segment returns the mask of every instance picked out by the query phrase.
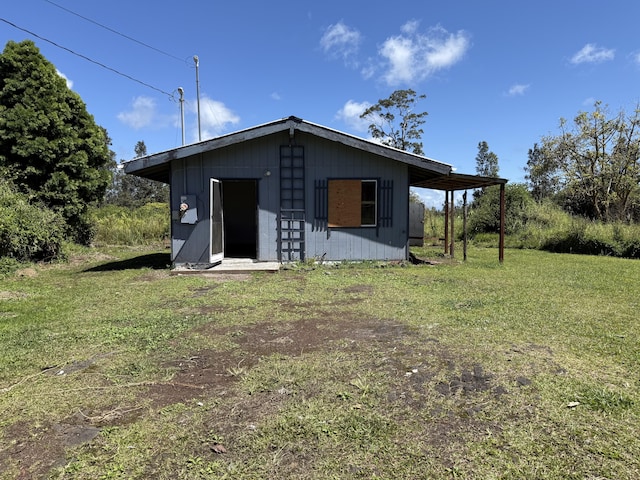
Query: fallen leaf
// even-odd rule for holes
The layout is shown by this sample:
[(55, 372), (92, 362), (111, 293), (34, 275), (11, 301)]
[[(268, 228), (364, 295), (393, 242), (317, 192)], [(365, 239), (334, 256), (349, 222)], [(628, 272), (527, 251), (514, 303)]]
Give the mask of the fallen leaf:
[(580, 402), (574, 401), (573, 402), (569, 402), (567, 405), (568, 408), (574, 408), (580, 405)]

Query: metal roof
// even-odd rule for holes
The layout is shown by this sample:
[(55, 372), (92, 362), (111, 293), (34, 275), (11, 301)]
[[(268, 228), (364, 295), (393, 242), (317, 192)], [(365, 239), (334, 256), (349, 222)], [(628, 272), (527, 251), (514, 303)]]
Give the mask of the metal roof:
[(494, 185), (506, 184), (508, 180), (503, 178), (489, 177), (474, 175), (451, 173), (433, 178), (421, 180), (416, 177), (412, 179), (410, 169), (410, 182), (411, 186), (439, 190), (452, 191), (482, 188)]
[(207, 140), (134, 159), (123, 164), (126, 173), (167, 183), (170, 181), (170, 165), (173, 160), (184, 158), (280, 132), (288, 130), (291, 137), (298, 131), (307, 133), (407, 164), (409, 169), (409, 180), (411, 186), (443, 190), (458, 190), (484, 187), (507, 182), (507, 180), (469, 175), (453, 174), (451, 165), (418, 155), (364, 139), (290, 116), (286, 118)]

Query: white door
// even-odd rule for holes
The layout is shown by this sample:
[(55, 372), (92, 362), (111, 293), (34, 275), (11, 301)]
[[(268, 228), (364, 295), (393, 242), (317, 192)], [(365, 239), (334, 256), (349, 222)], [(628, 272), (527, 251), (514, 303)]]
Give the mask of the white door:
[(211, 224), (210, 239), (210, 263), (220, 263), (224, 257), (223, 215), (222, 202), (222, 185), (220, 181), (212, 178), (210, 181), (210, 220)]

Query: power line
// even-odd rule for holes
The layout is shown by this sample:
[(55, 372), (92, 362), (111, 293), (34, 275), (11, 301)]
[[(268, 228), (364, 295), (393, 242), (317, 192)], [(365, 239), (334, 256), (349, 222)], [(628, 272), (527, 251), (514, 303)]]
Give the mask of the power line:
[(138, 40), (109, 27), (89, 18), (79, 14), (50, 0), (43, 0), (50, 4), (71, 14), (91, 23), (111, 32), (145, 47), (186, 64), (186, 60), (178, 57), (159, 49)]
[(18, 26), (15, 24), (5, 19), (0, 17), (0, 21), (7, 23), (15, 28), (35, 37), (51, 44), (74, 55), (90, 62), (119, 75), (168, 96), (169, 98), (173, 100), (173, 94), (165, 91), (159, 88), (137, 79), (131, 76), (121, 72), (115, 69), (74, 51), (68, 48), (58, 44), (48, 39), (28, 30)]

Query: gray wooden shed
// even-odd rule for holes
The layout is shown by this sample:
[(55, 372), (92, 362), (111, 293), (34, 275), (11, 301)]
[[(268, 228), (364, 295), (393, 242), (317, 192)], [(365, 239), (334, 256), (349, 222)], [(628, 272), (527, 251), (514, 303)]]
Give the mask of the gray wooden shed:
[(369, 141), (294, 117), (290, 117), (211, 139), (125, 162), (124, 169), (126, 173), (164, 182), (170, 184), (171, 230), (171, 259), (175, 267), (207, 268), (226, 258), (242, 257), (263, 261), (295, 261), (315, 258), (327, 260), (405, 260), (409, 254), (409, 189), (411, 185), (426, 186), (453, 175), (450, 165)]

